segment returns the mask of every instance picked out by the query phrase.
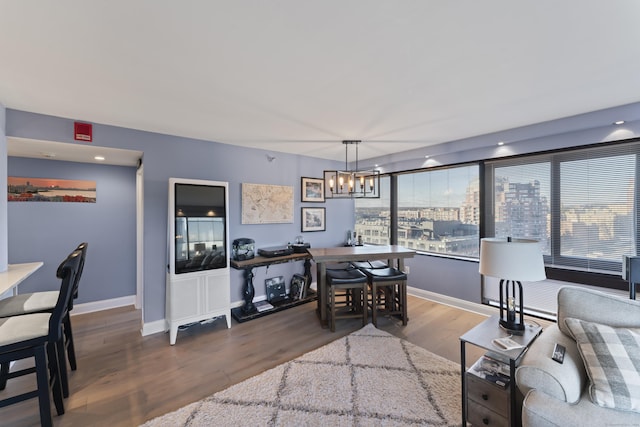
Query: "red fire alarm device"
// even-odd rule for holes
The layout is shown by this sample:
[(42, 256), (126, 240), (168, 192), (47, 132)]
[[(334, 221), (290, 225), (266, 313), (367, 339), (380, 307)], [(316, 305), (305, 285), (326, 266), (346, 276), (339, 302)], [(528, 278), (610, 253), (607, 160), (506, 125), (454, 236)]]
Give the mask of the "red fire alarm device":
[(74, 139), (80, 141), (88, 142), (92, 142), (92, 124), (86, 123), (74, 122)]

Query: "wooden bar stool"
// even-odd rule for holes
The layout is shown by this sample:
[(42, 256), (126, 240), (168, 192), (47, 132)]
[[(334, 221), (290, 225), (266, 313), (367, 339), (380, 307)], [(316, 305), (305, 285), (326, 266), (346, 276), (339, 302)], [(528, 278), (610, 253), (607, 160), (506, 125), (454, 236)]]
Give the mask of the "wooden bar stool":
[(376, 268), (362, 270), (368, 278), (368, 283), (371, 288), (371, 294), (370, 305), (372, 313), (372, 324), (377, 327), (377, 319), (378, 311), (384, 310), (385, 314), (399, 316), (404, 326), (408, 323), (407, 306), (407, 284), (406, 286), (407, 275), (401, 271), (395, 268)]
[(335, 319), (355, 318), (362, 317), (362, 326), (365, 326), (368, 320), (367, 301), (367, 276), (357, 269), (353, 268), (352, 269), (332, 270), (327, 270), (327, 295), (325, 301), (327, 301), (327, 309), (330, 319), (330, 330), (335, 332)]

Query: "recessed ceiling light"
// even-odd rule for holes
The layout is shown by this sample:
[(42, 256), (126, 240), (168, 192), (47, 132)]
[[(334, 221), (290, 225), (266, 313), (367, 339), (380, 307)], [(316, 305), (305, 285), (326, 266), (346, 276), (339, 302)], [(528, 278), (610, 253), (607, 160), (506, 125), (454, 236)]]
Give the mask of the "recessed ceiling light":
[(615, 121), (614, 124), (617, 125), (621, 125), (625, 123), (625, 121), (623, 120), (618, 120), (620, 121)]
[(95, 156), (94, 159), (98, 161), (104, 161), (105, 159), (105, 157), (101, 156)]
[(502, 141), (501, 141), (496, 145), (501, 146), (502, 146), (506, 143)]
[(428, 155), (423, 156), (426, 158), (424, 159), (427, 159), (431, 157)]

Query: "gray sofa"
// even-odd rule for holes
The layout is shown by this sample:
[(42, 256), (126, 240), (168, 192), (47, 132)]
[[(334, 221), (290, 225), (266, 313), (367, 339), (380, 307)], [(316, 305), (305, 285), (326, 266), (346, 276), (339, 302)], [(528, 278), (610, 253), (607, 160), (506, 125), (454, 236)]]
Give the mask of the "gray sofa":
[[(605, 330), (608, 326), (616, 328), (640, 328), (640, 301), (631, 300), (592, 290), (568, 286), (560, 289), (558, 293), (558, 323), (546, 328), (530, 347), (516, 371), (516, 384), (524, 396), (522, 416), (523, 427), (544, 426), (580, 427), (589, 426), (640, 426), (640, 412), (636, 412), (638, 396), (615, 400), (606, 406), (622, 405), (623, 409), (604, 407), (592, 402), (592, 396), (595, 392), (602, 405), (603, 398), (600, 391), (594, 392), (574, 334), (583, 345), (581, 350), (589, 354), (589, 346), (595, 339), (586, 340), (576, 327), (584, 325)], [(555, 343), (561, 344), (567, 349), (563, 364), (555, 362), (551, 358)], [(626, 373), (619, 377), (634, 377), (633, 373)], [(593, 370), (593, 364), (590, 360), (589, 367)], [(624, 408), (629, 403), (632, 407)], [(617, 392), (620, 388), (613, 387)]]

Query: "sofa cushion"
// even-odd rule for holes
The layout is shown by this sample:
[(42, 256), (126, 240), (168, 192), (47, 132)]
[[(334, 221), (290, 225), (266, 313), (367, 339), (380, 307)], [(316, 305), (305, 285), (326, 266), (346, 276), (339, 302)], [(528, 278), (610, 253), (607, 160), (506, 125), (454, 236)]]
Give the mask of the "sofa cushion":
[(565, 318), (565, 324), (576, 340), (590, 380), (589, 392), (592, 401), (600, 406), (629, 411), (640, 412), (640, 330), (614, 327), (572, 318)]
[(599, 291), (572, 286), (563, 286), (558, 292), (557, 296), (558, 312), (558, 325), (561, 331), (571, 337), (565, 322), (565, 318), (575, 318), (616, 327), (633, 328), (640, 328), (640, 300), (633, 300)]
[[(586, 387), (587, 379), (583, 362), (574, 339), (562, 333), (555, 324), (547, 327), (541, 335), (534, 341), (525, 355), (516, 371), (516, 385), (525, 396), (530, 389), (537, 389), (561, 401), (575, 405), (580, 399), (583, 391)], [(550, 359), (556, 342), (566, 347), (564, 362), (560, 364)]]
[(522, 427), (582, 427), (625, 426), (629, 427), (638, 425), (638, 414), (634, 412), (624, 411), (601, 407), (591, 402), (588, 396), (588, 392), (585, 388), (584, 395), (576, 405), (570, 405), (554, 398), (540, 390), (532, 390), (525, 396), (522, 408)]

